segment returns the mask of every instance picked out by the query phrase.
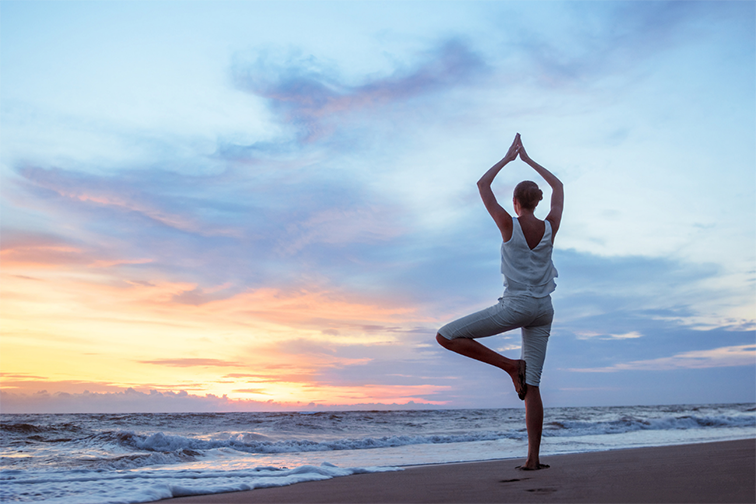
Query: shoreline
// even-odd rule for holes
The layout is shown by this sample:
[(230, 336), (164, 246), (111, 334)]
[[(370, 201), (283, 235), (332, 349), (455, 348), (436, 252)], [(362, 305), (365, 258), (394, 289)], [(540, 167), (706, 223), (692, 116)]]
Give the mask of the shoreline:
[(179, 504), (321, 503), (407, 503), (548, 502), (756, 502), (756, 438), (739, 440), (625, 449), (544, 456), (541, 462), (550, 464), (551, 468), (539, 471), (521, 471), (514, 468), (520, 459), (404, 466), (402, 471), (352, 475), (320, 481), (304, 482), (286, 486), (235, 492), (172, 498), (169, 502)]

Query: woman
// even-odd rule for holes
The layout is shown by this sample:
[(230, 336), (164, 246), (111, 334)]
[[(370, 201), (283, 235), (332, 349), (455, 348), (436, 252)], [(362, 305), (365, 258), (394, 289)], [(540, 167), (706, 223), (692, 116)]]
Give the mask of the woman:
[[(563, 186), (559, 179), (528, 156), (518, 133), (505, 157), (488, 170), (477, 183), (483, 203), (500, 230), (503, 241), (501, 251), (505, 290), (498, 304), (450, 323), (439, 329), (436, 339), (444, 348), (502, 369), (509, 374), (520, 399), (525, 401), (528, 442), (528, 458), (520, 468), (524, 470), (535, 470), (549, 467), (538, 460), (543, 422), (543, 407), (539, 389), (540, 378), (553, 317), (550, 293), (555, 289), (554, 278), (558, 275), (551, 259), (554, 238), (559, 228), (563, 209)], [(534, 216), (535, 207), (542, 198), (542, 193), (534, 182), (524, 181), (516, 186), (513, 199), (515, 218), (499, 205), (491, 189), (491, 183), (502, 168), (518, 157), (532, 167), (552, 188), (551, 209), (544, 222)], [(520, 327), (522, 334), (522, 359), (516, 360), (505, 357), (483, 345), (474, 339), (497, 334)]]

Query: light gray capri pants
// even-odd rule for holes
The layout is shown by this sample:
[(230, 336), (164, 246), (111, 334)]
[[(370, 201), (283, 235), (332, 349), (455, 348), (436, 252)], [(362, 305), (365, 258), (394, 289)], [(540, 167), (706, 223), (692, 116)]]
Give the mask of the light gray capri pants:
[(539, 298), (523, 295), (509, 295), (505, 294), (496, 305), (453, 321), (439, 329), (438, 333), (446, 339), (467, 338), (475, 339), (495, 335), (517, 328), (521, 328), (522, 336), (521, 357), (526, 363), (526, 384), (534, 386), (539, 386), (549, 336), (554, 312), (550, 296)]

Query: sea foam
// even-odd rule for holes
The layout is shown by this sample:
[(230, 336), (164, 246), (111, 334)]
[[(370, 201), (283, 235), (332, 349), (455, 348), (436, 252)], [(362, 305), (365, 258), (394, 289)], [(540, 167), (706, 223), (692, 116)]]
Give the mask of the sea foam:
[[(207, 494), (293, 484), (366, 472), (397, 470), (399, 466), (523, 457), (528, 449), (523, 409), (379, 411), (332, 412), (73, 415), (0, 415), (0, 501), (76, 503), (147, 502), (177, 496)], [(546, 409), (542, 455), (735, 439), (756, 438), (756, 409), (753, 404), (721, 405), (554, 408)]]

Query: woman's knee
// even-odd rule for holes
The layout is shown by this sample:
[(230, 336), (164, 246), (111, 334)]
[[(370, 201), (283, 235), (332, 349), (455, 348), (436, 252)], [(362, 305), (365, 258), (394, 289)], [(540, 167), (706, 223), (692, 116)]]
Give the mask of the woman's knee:
[(436, 340), (441, 346), (448, 349), (451, 342), (451, 340), (443, 336), (439, 333), (437, 333), (436, 338)]

